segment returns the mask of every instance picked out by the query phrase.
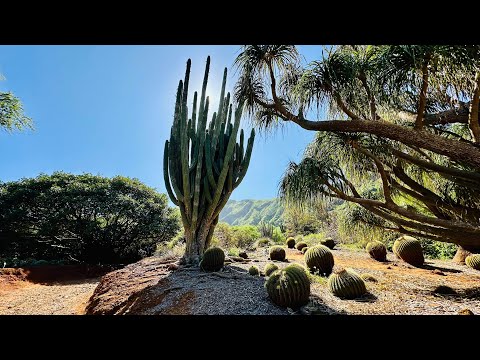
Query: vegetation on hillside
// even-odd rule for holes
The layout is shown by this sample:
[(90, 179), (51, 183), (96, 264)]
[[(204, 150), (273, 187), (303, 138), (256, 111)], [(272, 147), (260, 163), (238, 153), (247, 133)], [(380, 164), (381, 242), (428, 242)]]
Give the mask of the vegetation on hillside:
[(284, 211), (284, 207), (276, 197), (275, 199), (261, 200), (229, 200), (220, 214), (219, 222), (225, 222), (231, 225), (257, 225), (263, 222), (279, 226), (282, 224), (282, 216)]

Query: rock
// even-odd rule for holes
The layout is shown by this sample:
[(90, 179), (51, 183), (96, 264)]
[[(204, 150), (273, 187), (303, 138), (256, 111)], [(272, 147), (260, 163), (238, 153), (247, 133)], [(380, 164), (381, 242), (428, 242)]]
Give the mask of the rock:
[(245, 259), (241, 257), (234, 256), (230, 256), (230, 259), (234, 262), (246, 262), (246, 259)]
[(244, 259), (247, 259), (248, 258), (248, 254), (245, 252), (240, 252), (239, 254), (239, 258), (240, 257)]
[(463, 309), (459, 311), (458, 310), (458, 315), (475, 315), (472, 311), (467, 308)]
[(436, 269), (432, 270), (432, 273), (437, 275), (446, 276), (446, 274), (440, 270), (439, 269)]
[(392, 269), (392, 267), (391, 266), (387, 266), (386, 269)]
[(452, 295), (457, 293), (455, 290), (448, 286), (442, 285), (438, 285), (433, 291), (433, 293), (438, 294)]
[(173, 264), (168, 264), (167, 269), (167, 270), (172, 271), (174, 271), (178, 269), (179, 267), (179, 265), (175, 263), (171, 263)]

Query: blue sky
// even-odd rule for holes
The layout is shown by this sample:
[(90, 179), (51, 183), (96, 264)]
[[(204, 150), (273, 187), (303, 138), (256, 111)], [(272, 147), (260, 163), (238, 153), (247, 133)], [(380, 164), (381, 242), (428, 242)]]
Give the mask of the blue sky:
[[(40, 46), (0, 46), (0, 73), (7, 79), (0, 82), (0, 91), (11, 91), (22, 100), (26, 114), (35, 120), (35, 130), (10, 134), (0, 130), (0, 151), (3, 160), (0, 166), (0, 181), (9, 181), (59, 170), (74, 173), (88, 172), (105, 176), (123, 175), (136, 178), (160, 191), (165, 192), (162, 170), (164, 141), (169, 137), (173, 116), (175, 93), (179, 78), (183, 78), (187, 59), (192, 58), (191, 91), (200, 90), (206, 57), (211, 55), (211, 68), (207, 93), (211, 101), (218, 98), (224, 66), (230, 70), (226, 88), (232, 90), (236, 79), (232, 65), (240, 46), (104, 46)], [(249, 170), (242, 183), (232, 195), (232, 199), (263, 199), (276, 197), (279, 181), (289, 161), (299, 160), (304, 148), (315, 134), (292, 125), (288, 125), (272, 134), (257, 134)], [(309, 61), (320, 58), (321, 46), (299, 46), (300, 53)], [(246, 130), (250, 128), (248, 120), (244, 118), (242, 127)]]

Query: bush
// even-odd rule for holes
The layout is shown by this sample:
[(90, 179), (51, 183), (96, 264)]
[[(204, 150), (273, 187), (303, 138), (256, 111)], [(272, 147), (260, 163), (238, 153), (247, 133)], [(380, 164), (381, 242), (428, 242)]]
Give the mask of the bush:
[(273, 245), (274, 245), (274, 243), (271, 239), (265, 238), (260, 238), (254, 243), (254, 247), (256, 248), (261, 247), (269, 247)]
[(134, 262), (154, 253), (158, 242), (168, 242), (176, 235), (180, 228), (178, 212), (168, 207), (166, 195), (158, 193), (137, 180), (119, 176), (112, 178), (107, 178), (90, 174), (76, 175), (57, 172), (50, 175), (40, 175), (34, 178), (0, 184), (0, 257), (22, 259), (30, 258), (70, 262), (74, 259), (81, 262), (95, 264), (122, 264)]
[(279, 244), (283, 244), (285, 242), (286, 238), (285, 236), (282, 232), (280, 228), (281, 227), (275, 227), (273, 233), (272, 239), (275, 243)]

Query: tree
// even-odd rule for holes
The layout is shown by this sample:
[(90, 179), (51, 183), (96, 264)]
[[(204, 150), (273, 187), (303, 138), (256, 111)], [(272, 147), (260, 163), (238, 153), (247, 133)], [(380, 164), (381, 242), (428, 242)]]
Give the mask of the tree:
[[(164, 181), (171, 200), (175, 205), (179, 206), (186, 239), (186, 249), (182, 261), (188, 264), (197, 265), (204, 251), (209, 247), (220, 213), (235, 188), (239, 186), (247, 171), (253, 146), (255, 133), (253, 128), (245, 149), (243, 128), (240, 133), (240, 143), (236, 142), (243, 107), (241, 102), (234, 112), (230, 99), (230, 93), (225, 96), (227, 71), (225, 67), (218, 110), (214, 112), (207, 130), (209, 98), (205, 97), (209, 71), (210, 57), (207, 59), (198, 113), (198, 126), (197, 122), (197, 92), (194, 93), (192, 115), (188, 120), (188, 91), (191, 61), (187, 61), (185, 79), (179, 81), (176, 100), (174, 118), (170, 139), (166, 141), (164, 153)], [(233, 112), (234, 120), (232, 124)]]
[(170, 240), (179, 231), (179, 220), (172, 208), (167, 207), (167, 197), (146, 186), (137, 180), (119, 176), (110, 179), (88, 174), (76, 175), (57, 172), (50, 175), (39, 175), (38, 177), (0, 184), (0, 257), (32, 258), (46, 260), (60, 259), (71, 262), (81, 262), (93, 264), (103, 263), (112, 264), (134, 262), (153, 253), (158, 242)]
[[(32, 122), (31, 118), (24, 115), (23, 106), (20, 100), (16, 97), (10, 92), (0, 92), (0, 127), (8, 131), (18, 130), (22, 130), (26, 128), (33, 128)], [(0, 80), (2, 80), (1, 73), (0, 75)]]
[[(480, 251), (480, 125), (479, 121), (480, 93), (480, 46), (405, 46), (336, 46), (323, 53), (323, 58), (304, 67), (300, 64), (297, 49), (290, 45), (250, 45), (244, 47), (236, 60), (241, 75), (236, 87), (236, 95), (247, 99), (245, 105), (261, 127), (270, 127), (282, 121), (290, 121), (307, 130), (320, 132), (299, 164), (291, 163), (281, 185), (282, 196), (298, 202), (317, 200), (324, 197), (339, 198), (356, 204), (375, 216), (370, 225), (381, 227), (386, 230), (456, 244), (467, 250)], [(382, 184), (380, 198), (374, 198), (359, 193), (358, 185), (366, 179), (378, 178)], [(304, 115), (314, 106), (328, 110), (329, 120), (309, 120)]]

